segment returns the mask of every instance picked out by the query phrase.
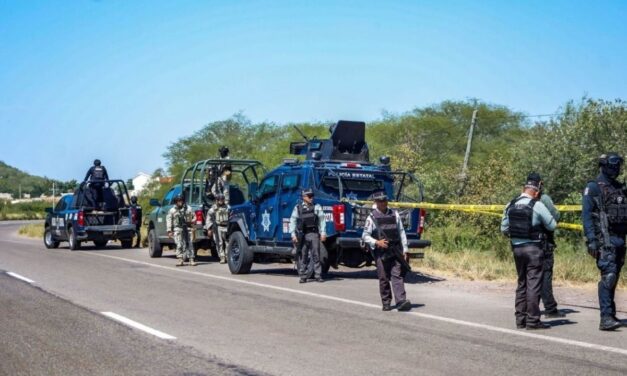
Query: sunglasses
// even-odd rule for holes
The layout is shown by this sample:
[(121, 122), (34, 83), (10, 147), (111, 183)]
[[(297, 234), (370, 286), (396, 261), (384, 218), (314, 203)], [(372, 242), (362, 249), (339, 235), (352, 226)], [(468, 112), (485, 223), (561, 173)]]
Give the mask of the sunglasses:
[(611, 156), (607, 159), (607, 163), (612, 165), (623, 164), (624, 161), (623, 158), (622, 158), (618, 156)]

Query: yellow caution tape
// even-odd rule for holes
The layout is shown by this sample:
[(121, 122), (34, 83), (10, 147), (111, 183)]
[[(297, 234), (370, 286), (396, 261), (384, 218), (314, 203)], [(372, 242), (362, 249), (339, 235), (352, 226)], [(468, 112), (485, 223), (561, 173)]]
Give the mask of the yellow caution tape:
[[(501, 216), (506, 205), (479, 205), (457, 204), (438, 204), (421, 202), (419, 203), (397, 202), (391, 201), (387, 204), (394, 208), (403, 208), (441, 210), (448, 210), (461, 211), (466, 213), (470, 213), (502, 217)], [(583, 226), (579, 224), (567, 223), (558, 222), (557, 227), (559, 228), (579, 231), (583, 231)], [(558, 211), (581, 211), (581, 205), (557, 205), (555, 206)], [(355, 200), (344, 200), (345, 202), (357, 204), (364, 204), (368, 205), (373, 203), (373, 201)]]
[[(440, 204), (423, 202), (417, 203), (401, 202), (389, 201), (388, 206), (395, 208), (412, 208), (416, 209), (418, 208), (436, 210), (452, 210), (492, 212), (502, 212), (506, 205), (485, 205), (463, 204)], [(559, 211), (581, 211), (581, 205), (556, 205), (555, 208)], [(374, 201), (354, 200), (343, 200), (346, 202), (358, 204), (372, 204)]]

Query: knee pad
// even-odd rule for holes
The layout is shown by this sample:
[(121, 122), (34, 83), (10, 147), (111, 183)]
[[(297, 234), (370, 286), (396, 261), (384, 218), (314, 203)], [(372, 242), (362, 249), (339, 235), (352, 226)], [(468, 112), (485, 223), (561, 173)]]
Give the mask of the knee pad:
[(608, 273), (601, 276), (601, 282), (605, 288), (610, 289), (614, 288), (616, 284), (617, 280), (617, 275), (614, 273)]

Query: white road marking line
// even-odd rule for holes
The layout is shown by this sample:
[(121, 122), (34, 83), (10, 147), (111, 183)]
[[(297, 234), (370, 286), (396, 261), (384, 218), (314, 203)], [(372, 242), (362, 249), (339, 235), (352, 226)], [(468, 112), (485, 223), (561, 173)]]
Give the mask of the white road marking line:
[(113, 312), (102, 312), (100, 313), (112, 319), (122, 323), (128, 326), (141, 330), (145, 332), (163, 339), (172, 340), (176, 339), (176, 337), (170, 335), (149, 327), (142, 324), (120, 315)]
[(35, 281), (20, 275), (16, 273), (11, 272), (7, 272), (5, 273), (15, 278), (26, 282), (30, 284), (34, 284), (35, 282)]
[[(627, 349), (612, 347), (562, 338), (532, 333), (522, 330), (516, 330), (461, 320), (429, 314), (414, 312), (403, 313), (423, 318), (470, 327), (482, 329), (494, 332), (507, 334), (536, 339), (590, 349), (627, 355)], [(380, 305), (332, 296), (261, 283), (193, 271), (124, 258), (115, 256), (92, 253), (88, 253), (91, 255), (120, 260), (132, 263), (140, 264), (173, 271), (180, 272), (232, 282), (253, 286), (287, 292), (329, 300), (370, 308), (382, 309)]]

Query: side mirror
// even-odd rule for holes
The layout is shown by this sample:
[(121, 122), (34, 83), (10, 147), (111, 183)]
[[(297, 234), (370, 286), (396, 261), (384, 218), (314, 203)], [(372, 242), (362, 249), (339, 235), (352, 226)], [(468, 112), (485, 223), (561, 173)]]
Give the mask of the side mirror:
[(53, 208), (49, 207), (46, 207), (45, 210), (46, 213), (53, 213)]
[(155, 198), (151, 198), (149, 202), (150, 205), (154, 207), (160, 207), (161, 205), (159, 201)]

